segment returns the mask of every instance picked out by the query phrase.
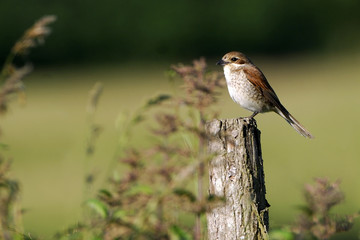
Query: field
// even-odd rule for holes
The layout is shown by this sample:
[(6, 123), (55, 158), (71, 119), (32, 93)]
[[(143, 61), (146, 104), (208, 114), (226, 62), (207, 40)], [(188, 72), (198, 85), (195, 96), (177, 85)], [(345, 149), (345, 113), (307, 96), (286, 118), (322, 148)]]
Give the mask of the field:
[[(22, 204), (26, 211), (24, 216), (25, 230), (46, 239), (57, 231), (77, 222), (82, 217), (83, 185), (85, 169), (93, 169), (97, 177), (95, 188), (105, 185), (109, 164), (113, 160), (117, 142), (116, 122), (121, 114), (130, 114), (145, 103), (147, 99), (160, 93), (171, 93), (173, 90), (164, 73), (171, 63), (158, 63), (150, 64), (140, 63), (117, 63), (99, 65), (38, 68), (25, 80), (26, 84), (27, 101), (25, 107), (13, 102), (9, 113), (1, 119), (2, 141), (9, 146), (5, 154), (13, 159), (12, 176), (20, 181), (22, 192)], [(359, 125), (360, 119), (360, 55), (355, 53), (345, 56), (289, 56), (281, 58), (252, 57), (253, 61), (261, 68), (287, 109), (315, 136), (314, 140), (305, 139), (294, 131), (285, 121), (275, 114), (257, 115), (258, 126), (262, 133), (262, 147), (267, 188), (267, 197), (270, 204), (270, 227), (275, 227), (292, 223), (299, 211), (297, 207), (303, 203), (302, 192), (304, 184), (313, 182), (314, 177), (328, 177), (332, 180), (339, 179), (346, 198), (342, 206), (335, 209), (335, 213), (352, 213), (359, 211), (360, 193), (360, 182), (358, 178), (360, 171)], [(86, 105), (89, 91), (97, 80), (105, 85), (96, 114), (96, 122), (102, 126), (103, 131), (96, 145), (96, 151), (90, 163), (86, 163), (85, 148), (87, 132)], [(219, 98), (218, 108), (221, 118), (233, 118), (251, 114), (233, 103), (224, 88)], [(360, 225), (358, 220), (349, 236), (359, 236)], [(211, 69), (222, 71), (212, 64), (217, 60), (208, 60)], [(150, 139), (143, 139), (144, 143)]]

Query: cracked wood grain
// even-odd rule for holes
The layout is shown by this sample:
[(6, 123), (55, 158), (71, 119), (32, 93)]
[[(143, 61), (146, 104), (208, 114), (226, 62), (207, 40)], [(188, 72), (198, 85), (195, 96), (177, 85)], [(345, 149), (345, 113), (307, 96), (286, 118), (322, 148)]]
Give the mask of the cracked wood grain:
[(208, 138), (208, 152), (214, 156), (209, 163), (209, 194), (225, 200), (211, 206), (207, 214), (208, 228), (208, 240), (237, 240), (268, 239), (268, 230), (269, 226), (268, 209), (269, 205), (265, 197), (265, 186), (263, 164), (260, 142), (260, 132), (257, 128), (255, 119), (241, 118), (237, 119), (214, 120), (206, 124), (206, 130)]

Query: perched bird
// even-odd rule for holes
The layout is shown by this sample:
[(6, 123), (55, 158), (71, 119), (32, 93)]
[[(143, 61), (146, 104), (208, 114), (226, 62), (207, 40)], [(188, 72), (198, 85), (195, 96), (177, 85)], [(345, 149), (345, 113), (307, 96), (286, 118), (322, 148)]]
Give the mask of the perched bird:
[(234, 102), (238, 103), (239, 105), (248, 110), (254, 112), (250, 117), (252, 118), (259, 113), (262, 113), (271, 111), (275, 112), (285, 119), (296, 131), (305, 137), (312, 138), (314, 137), (291, 115), (281, 103), (276, 94), (259, 68), (257, 67), (242, 53), (233, 51), (225, 54), (221, 60), (217, 62), (217, 65), (222, 65), (223, 67), (229, 93)]

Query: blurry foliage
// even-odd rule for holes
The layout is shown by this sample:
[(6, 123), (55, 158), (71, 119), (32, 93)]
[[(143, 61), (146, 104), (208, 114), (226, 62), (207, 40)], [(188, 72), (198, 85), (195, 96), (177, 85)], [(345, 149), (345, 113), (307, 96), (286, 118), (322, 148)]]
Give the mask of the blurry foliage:
[[(206, 71), (206, 64), (204, 58), (193, 62), (193, 66), (174, 65), (168, 75), (174, 80), (180, 78), (183, 82), (184, 93), (176, 93), (172, 96), (163, 94), (151, 99), (128, 120), (122, 122), (120, 148), (117, 152), (116, 164), (127, 169), (123, 175), (115, 175), (109, 179), (110, 186), (99, 191), (96, 198), (86, 200), (85, 205), (94, 212), (82, 222), (73, 226), (55, 236), (56, 239), (100, 239), (201, 239), (206, 236), (203, 217), (209, 206), (223, 200), (208, 196), (203, 186), (205, 178), (205, 165), (210, 158), (206, 153), (206, 138), (203, 126), (207, 120), (216, 117), (216, 112), (210, 108), (216, 101), (217, 90), (223, 87), (224, 81), (218, 73), (210, 73)], [(315, 186), (307, 185), (305, 189), (306, 205), (294, 228), (273, 230), (270, 235), (271, 239), (327, 239), (339, 232), (349, 230), (358, 214), (340, 217), (330, 214), (331, 208), (341, 202), (344, 197), (339, 188), (339, 182), (331, 183), (325, 179), (317, 179)], [(19, 68), (13, 63), (17, 56), (26, 57), (30, 49), (38, 45), (50, 31), (47, 25), (55, 20), (55, 16), (46, 16), (35, 23), (14, 46), (6, 59), (1, 74), (0, 101), (0, 112), (5, 113), (13, 93), (23, 93), (23, 78), (33, 69), (27, 64)], [(24, 236), (22, 225), (22, 210), (19, 203), (19, 183), (9, 176), (10, 163), (0, 154), (0, 240), (25, 239), (36, 239), (29, 234)], [(99, 83), (92, 89), (87, 107), (89, 132), (86, 154), (90, 158), (94, 152), (97, 139), (102, 128), (95, 123), (94, 115), (103, 86)], [(157, 126), (151, 129), (153, 144), (149, 147), (125, 145), (128, 139), (137, 126), (146, 120), (152, 109), (158, 109), (154, 116)], [(91, 184), (94, 175), (88, 174), (85, 183)], [(226, 22), (231, 19), (231, 11), (222, 19)], [(117, 4), (129, 6), (138, 3), (122, 2)], [(356, 3), (348, 1), (343, 7), (343, 9)], [(254, 8), (257, 4), (251, 3), (244, 8)], [(195, 16), (184, 19), (184, 26)], [(194, 3), (198, 7), (210, 8), (208, 6)], [(213, 22), (216, 30), (219, 19)], [(6, 145), (1, 143), (1, 150), (6, 149)], [(179, 11), (183, 5), (176, 3)], [(353, 16), (345, 19), (359, 20)], [(135, 24), (140, 20), (136, 20), (128, 23)], [(169, 18), (173, 14), (164, 12)], [(141, 19), (149, 16), (138, 15)], [(195, 36), (195, 41), (201, 40)], [(87, 47), (93, 47), (90, 43)]]
[(290, 227), (284, 227), (276, 229), (272, 229), (270, 232), (270, 240), (313, 240), (317, 239), (322, 240), (331, 239), (337, 233), (349, 231), (353, 225), (355, 218), (359, 217), (359, 213), (343, 216), (335, 215), (330, 212), (333, 207), (340, 204), (343, 200), (344, 196), (339, 187), (341, 181), (337, 181), (332, 183), (327, 178), (317, 178), (314, 185), (309, 184), (305, 185), (304, 194), (306, 204), (300, 207), (301, 213), (291, 229)]
[[(25, 57), (31, 49), (44, 42), (44, 38), (50, 33), (50, 29), (46, 26), (56, 20), (54, 16), (45, 16), (37, 21), (29, 29), (25, 31), (24, 35), (15, 43), (6, 59), (5, 63), (1, 71), (0, 80), (0, 114), (5, 114), (12, 96), (16, 93), (20, 96), (20, 100), (24, 100), (24, 89), (23, 78), (32, 71), (32, 66), (28, 63), (21, 67), (17, 67), (14, 63), (15, 56)], [(0, 240), (35, 239), (30, 236), (23, 235), (22, 218), (22, 210), (20, 206), (19, 199), (20, 186), (18, 182), (9, 176), (10, 168), (10, 161), (4, 156), (3, 152), (6, 148), (6, 144), (0, 143), (0, 227)]]
[(30, 49), (35, 47), (40, 44), (44, 43), (44, 38), (50, 34), (50, 30), (47, 25), (55, 21), (56, 17), (54, 16), (46, 16), (35, 22), (35, 24), (25, 31), (24, 35), (17, 41), (11, 49), (10, 53), (8, 54), (1, 72), (0, 81), (0, 114), (5, 112), (10, 98), (14, 93), (18, 93), (20, 97), (24, 97), (24, 93), (23, 78), (27, 75), (32, 71), (32, 67), (30, 63), (26, 63), (23, 67), (17, 67), (14, 61), (16, 57), (20, 57), (25, 58), (29, 53)]
[[(180, 64), (172, 67), (168, 75), (172, 81), (183, 80), (182, 92), (175, 91), (174, 95), (161, 94), (149, 100), (131, 116), (119, 123), (121, 139), (115, 163), (110, 169), (116, 173), (109, 180), (110, 187), (99, 190), (96, 198), (86, 200), (85, 204), (92, 213), (87, 215), (83, 222), (57, 234), (55, 238), (60, 240), (71, 239), (102, 239), (106, 240), (121, 239), (206, 239), (206, 226), (204, 215), (209, 207), (223, 200), (208, 196), (204, 187), (206, 178), (205, 165), (211, 158), (206, 152), (206, 139), (204, 124), (208, 120), (216, 117), (216, 112), (210, 108), (215, 104), (218, 90), (223, 87), (225, 82), (222, 78), (222, 74), (206, 71), (206, 64), (204, 59), (194, 60), (193, 65), (189, 66)], [(357, 214), (341, 217), (330, 214), (331, 208), (343, 201), (343, 195), (339, 188), (339, 182), (331, 183), (325, 179), (317, 179), (315, 185), (306, 185), (304, 194), (306, 203), (302, 208), (303, 212), (293, 228), (285, 227), (270, 231), (270, 239), (277, 240), (314, 239), (328, 239), (336, 233), (349, 230)], [(150, 120), (149, 115), (153, 115), (157, 126), (150, 128), (151, 140), (151, 145), (147, 147), (128, 143), (133, 131), (137, 130), (139, 125)], [(103, 86), (98, 82), (90, 92), (88, 111), (91, 121), (90, 127), (94, 123), (94, 113)], [(93, 153), (95, 142), (89, 141), (91, 147)]]
[[(102, 126), (96, 123), (95, 116), (96, 111), (98, 103), (99, 103), (100, 97), (103, 91), (103, 84), (99, 82), (96, 82), (93, 87), (89, 92), (89, 96), (88, 101), (86, 108), (87, 118), (87, 126), (88, 132), (87, 132), (85, 152), (84, 169), (85, 174), (83, 194), (83, 201), (86, 201), (94, 193), (91, 191), (93, 188), (93, 183), (95, 182), (96, 178), (97, 171), (94, 171), (90, 169), (91, 164), (93, 163), (94, 159), (92, 158), (95, 152), (96, 144), (103, 130)], [(85, 210), (84, 212), (83, 217), (88, 218), (88, 213), (87, 215)]]
[(101, 93), (102, 95), (103, 88), (103, 84), (99, 82), (97, 82), (90, 91), (89, 94), (89, 98), (86, 110), (87, 114), (87, 121), (89, 126), (90, 132), (88, 137), (87, 138), (87, 142), (86, 155), (89, 157), (94, 153), (95, 149), (96, 140), (97, 140), (102, 130), (101, 126), (95, 123), (95, 114), (96, 108), (98, 104)]
[[(224, 86), (222, 74), (206, 71), (206, 64), (204, 58), (193, 62), (192, 66), (177, 65), (172, 67), (172, 81), (180, 78), (183, 82), (184, 93), (176, 93), (172, 96), (163, 94), (151, 99), (139, 110), (132, 117), (123, 128), (135, 130), (138, 125), (148, 119), (149, 114), (153, 114), (158, 126), (150, 129), (152, 137), (152, 143), (149, 147), (139, 146), (128, 146), (118, 153), (118, 163), (123, 169), (126, 165), (127, 171), (121, 175), (116, 175), (109, 180), (111, 188), (99, 190), (97, 198), (86, 200), (86, 205), (93, 210), (94, 214), (91, 218), (86, 220), (83, 225), (75, 227), (57, 235), (57, 239), (202, 239), (206, 230), (203, 217), (209, 205), (214, 203), (220, 199), (208, 198), (203, 185), (206, 180), (204, 166), (210, 158), (206, 153), (206, 140), (204, 123), (217, 115), (210, 107), (215, 104), (217, 91)], [(194, 190), (194, 181), (196, 186)]]
[(271, 229), (271, 231), (269, 233), (269, 239), (272, 240), (295, 240), (295, 236), (293, 232), (287, 227), (283, 227), (281, 228), (276, 229)]
[(297, 239), (318, 239), (323, 240), (328, 239), (336, 233), (347, 231), (352, 227), (354, 219), (358, 217), (359, 213), (346, 216), (339, 216), (331, 214), (330, 211), (333, 207), (343, 202), (344, 196), (339, 187), (340, 183), (339, 181), (332, 183), (327, 179), (321, 178), (317, 178), (314, 185), (305, 185), (304, 195), (307, 204), (301, 208), (303, 212), (299, 217), (297, 222), (293, 230), (297, 235)]
[(4, 161), (3, 157), (0, 156), (0, 240), (15, 239), (21, 239), (22, 225), (22, 213), (20, 208), (19, 199), (19, 183), (9, 177), (10, 164), (8, 161)]
[[(250, 53), (283, 53), (309, 51), (316, 49), (341, 50), (345, 47), (358, 47), (360, 18), (358, 13), (360, 9), (360, 2), (355, 0), (302, 1), (294, 2), (284, 0), (270, 1), (229, 1), (168, 1), (164, 0), (154, 1), (105, 0), (100, 2), (95, 0), (79, 1), (52, 1), (37, 0), (33, 1), (0, 1), (0, 28), (7, 36), (0, 39), (0, 56), (4, 56), (14, 40), (20, 36), (19, 29), (22, 29), (37, 16), (50, 13), (58, 15), (59, 19), (55, 27), (56, 32), (48, 44), (46, 49), (39, 49), (36, 54), (36, 60), (46, 62), (51, 57), (51, 62), (55, 61), (65, 63), (81, 60), (100, 60), (115, 59), (119, 61), (126, 61), (132, 57), (136, 60), (145, 61), (173, 57), (192, 57), (197, 56), (218, 57), (231, 50), (237, 50)], [(9, 24), (9, 19), (13, 19), (16, 13), (16, 20)]]

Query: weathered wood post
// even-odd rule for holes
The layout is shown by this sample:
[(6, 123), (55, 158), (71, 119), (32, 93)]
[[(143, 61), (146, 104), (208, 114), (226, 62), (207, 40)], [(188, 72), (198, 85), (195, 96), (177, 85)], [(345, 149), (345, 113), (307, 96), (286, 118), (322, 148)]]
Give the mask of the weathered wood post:
[(209, 194), (218, 197), (224, 198), (224, 201), (212, 206), (207, 215), (208, 229), (208, 239), (211, 240), (257, 240), (268, 239), (268, 229), (269, 225), (268, 210), (269, 205), (265, 197), (265, 184), (260, 142), (260, 131), (256, 128), (256, 120), (247, 118), (241, 118), (237, 119), (214, 120), (206, 124), (206, 129), (209, 140), (208, 145), (209, 153), (215, 155), (209, 164), (209, 177), (210, 185)]

